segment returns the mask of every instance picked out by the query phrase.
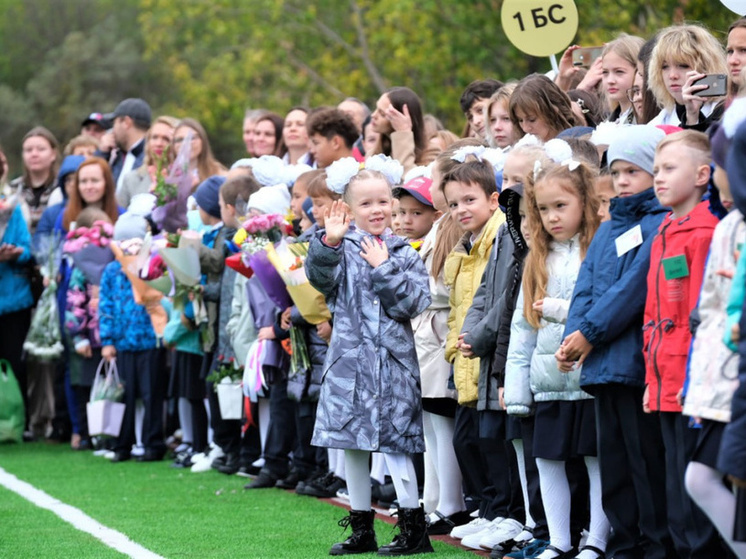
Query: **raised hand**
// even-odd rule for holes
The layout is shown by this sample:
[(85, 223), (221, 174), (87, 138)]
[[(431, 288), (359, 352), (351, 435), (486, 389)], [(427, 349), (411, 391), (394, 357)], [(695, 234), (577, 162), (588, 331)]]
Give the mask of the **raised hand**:
[(326, 241), (330, 245), (338, 245), (342, 240), (349, 228), (349, 219), (347, 211), (347, 206), (343, 201), (339, 200), (333, 202), (330, 208), (326, 210), (324, 218), (325, 222)]
[(386, 117), (389, 121), (394, 131), (412, 131), (412, 120), (407, 105), (404, 103), (402, 113), (391, 104), (386, 110)]
[(686, 123), (693, 126), (699, 122), (699, 115), (701, 108), (708, 99), (696, 95), (702, 90), (707, 89), (707, 85), (693, 85), (693, 82), (705, 77), (707, 75), (694, 71), (689, 71), (686, 75), (686, 81), (681, 90), (685, 108), (686, 108)]

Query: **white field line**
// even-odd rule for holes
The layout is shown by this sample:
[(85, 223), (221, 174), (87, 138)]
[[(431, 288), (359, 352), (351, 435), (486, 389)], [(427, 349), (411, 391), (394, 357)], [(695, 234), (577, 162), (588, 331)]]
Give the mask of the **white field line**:
[(129, 539), (126, 535), (105, 526), (76, 508), (64, 503), (0, 468), (0, 485), (17, 494), (39, 507), (50, 511), (79, 530), (88, 533), (106, 545), (130, 557), (140, 559), (165, 559), (161, 556), (152, 552)]

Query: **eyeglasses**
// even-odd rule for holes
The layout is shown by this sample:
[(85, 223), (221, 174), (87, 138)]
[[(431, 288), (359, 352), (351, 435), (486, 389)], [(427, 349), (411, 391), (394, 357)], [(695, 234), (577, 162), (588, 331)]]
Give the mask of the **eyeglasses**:
[(627, 98), (630, 102), (634, 102), (636, 98), (642, 94), (641, 90), (639, 86), (635, 86), (633, 87), (625, 90), (625, 93)]

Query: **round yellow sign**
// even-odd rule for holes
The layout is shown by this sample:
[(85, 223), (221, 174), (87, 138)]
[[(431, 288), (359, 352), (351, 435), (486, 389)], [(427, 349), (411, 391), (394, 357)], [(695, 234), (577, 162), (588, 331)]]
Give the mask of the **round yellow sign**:
[(559, 53), (572, 43), (578, 28), (578, 13), (574, 0), (504, 0), (501, 12), (502, 26), (510, 42), (520, 50), (530, 55), (540, 57)]

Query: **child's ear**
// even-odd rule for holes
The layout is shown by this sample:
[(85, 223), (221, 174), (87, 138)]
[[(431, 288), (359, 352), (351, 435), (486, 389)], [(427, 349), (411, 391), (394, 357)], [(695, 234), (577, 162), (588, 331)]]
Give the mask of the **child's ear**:
[(493, 192), (489, 197), (489, 206), (492, 211), (495, 211), (499, 206), (499, 193), (497, 192)]
[(341, 138), (339, 135), (335, 135), (331, 138), (330, 142), (334, 151), (338, 151), (340, 148), (341, 142)]
[(433, 220), (434, 222), (441, 218), (443, 214), (443, 212), (439, 210), (435, 210)]
[(709, 182), (711, 174), (711, 166), (703, 164), (697, 168), (696, 185), (699, 186), (704, 186), (706, 187)]

